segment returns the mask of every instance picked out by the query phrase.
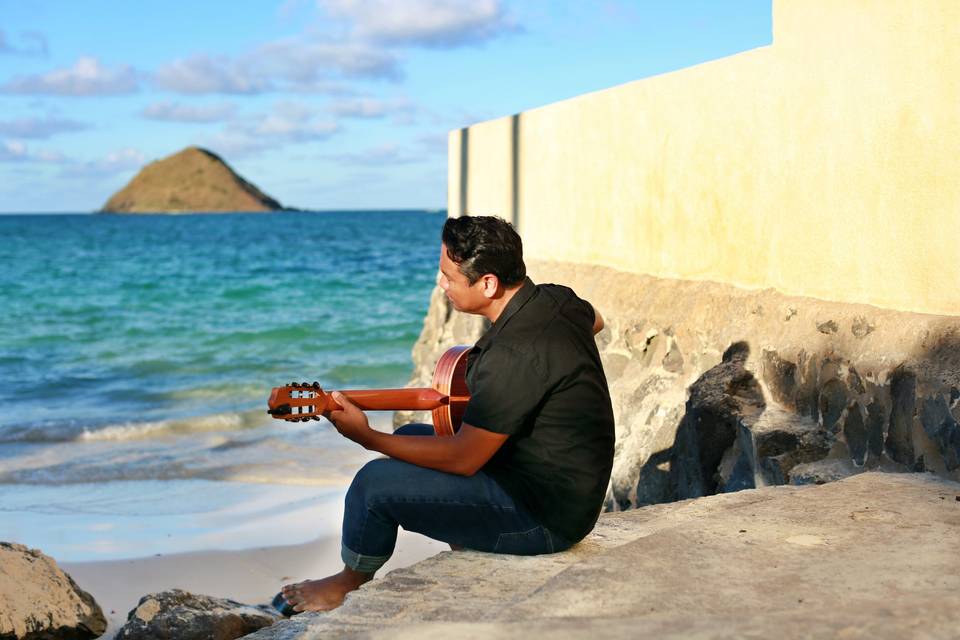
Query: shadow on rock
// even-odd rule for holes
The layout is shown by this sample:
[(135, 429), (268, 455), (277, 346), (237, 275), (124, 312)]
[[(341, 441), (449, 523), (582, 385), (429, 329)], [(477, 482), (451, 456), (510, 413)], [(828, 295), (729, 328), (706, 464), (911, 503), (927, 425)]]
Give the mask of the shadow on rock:
[(749, 345), (742, 341), (731, 344), (723, 354), (721, 363), (706, 371), (690, 387), (684, 415), (678, 426), (673, 446), (651, 455), (641, 470), (638, 486), (638, 504), (647, 504), (692, 498), (715, 494), (721, 481), (719, 469), (725, 453), (735, 444), (741, 426), (750, 427), (766, 409), (766, 403), (759, 383), (745, 365), (750, 353)]

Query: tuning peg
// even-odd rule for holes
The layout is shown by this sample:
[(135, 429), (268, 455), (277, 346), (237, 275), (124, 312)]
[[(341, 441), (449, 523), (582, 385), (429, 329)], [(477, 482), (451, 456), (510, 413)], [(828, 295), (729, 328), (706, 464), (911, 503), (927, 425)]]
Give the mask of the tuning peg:
[(282, 415), (287, 415), (291, 413), (291, 408), (289, 404), (282, 404), (272, 409), (268, 409), (268, 413), (275, 416)]
[(320, 385), (318, 381), (314, 381), (312, 385), (313, 388), (316, 389), (320, 389)]
[(316, 421), (319, 421), (320, 419), (320, 417), (318, 416), (312, 416), (312, 419)]
[(289, 387), (296, 387), (298, 386), (296, 382), (292, 382), (287, 385)]
[(303, 382), (301, 385), (302, 387), (307, 388), (311, 386), (308, 382)]

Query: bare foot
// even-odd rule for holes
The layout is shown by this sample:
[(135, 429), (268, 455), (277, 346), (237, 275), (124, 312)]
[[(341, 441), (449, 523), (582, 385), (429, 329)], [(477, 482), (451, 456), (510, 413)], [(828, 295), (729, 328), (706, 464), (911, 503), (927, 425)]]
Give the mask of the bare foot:
[(340, 573), (318, 580), (310, 580), (295, 584), (283, 586), (281, 591), (285, 600), (292, 605), (295, 612), (312, 611), (327, 611), (339, 607), (343, 602), (347, 593), (357, 589), (363, 584), (373, 578), (373, 574), (363, 573), (345, 567)]

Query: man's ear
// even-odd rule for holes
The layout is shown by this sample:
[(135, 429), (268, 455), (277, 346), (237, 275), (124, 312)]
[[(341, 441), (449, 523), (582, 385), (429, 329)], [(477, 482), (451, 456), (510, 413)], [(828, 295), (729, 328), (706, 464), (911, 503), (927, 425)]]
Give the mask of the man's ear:
[(496, 275), (490, 274), (481, 275), (482, 289), (483, 293), (486, 298), (491, 299), (497, 296), (500, 289), (499, 279)]

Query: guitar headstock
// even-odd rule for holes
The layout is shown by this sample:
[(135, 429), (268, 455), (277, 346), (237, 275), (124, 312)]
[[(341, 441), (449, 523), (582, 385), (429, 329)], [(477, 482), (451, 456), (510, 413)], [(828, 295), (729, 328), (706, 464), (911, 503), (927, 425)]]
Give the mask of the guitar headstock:
[(273, 388), (268, 403), (268, 412), (272, 417), (292, 422), (315, 420), (320, 420), (320, 416), (324, 413), (341, 408), (330, 396), (321, 389), (319, 383), (315, 381), (311, 384), (306, 382), (301, 383), (293, 382), (285, 386)]

